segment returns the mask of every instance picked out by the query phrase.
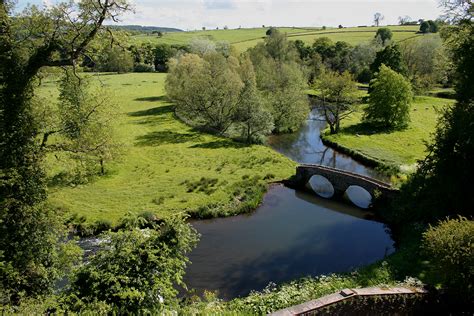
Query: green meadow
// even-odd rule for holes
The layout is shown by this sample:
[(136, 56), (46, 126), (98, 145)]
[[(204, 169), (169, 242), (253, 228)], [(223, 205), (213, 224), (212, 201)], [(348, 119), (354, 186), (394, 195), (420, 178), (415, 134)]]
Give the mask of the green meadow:
[[(268, 147), (257, 145), (247, 147), (228, 139), (198, 132), (175, 118), (172, 105), (165, 98), (164, 85), (166, 74), (153, 73), (143, 74), (110, 74), (99, 76), (101, 80), (112, 94), (112, 99), (119, 113), (116, 122), (116, 137), (123, 145), (123, 152), (119, 160), (106, 166), (107, 174), (87, 184), (70, 187), (59, 186), (50, 188), (50, 201), (53, 205), (65, 209), (68, 213), (86, 216), (88, 221), (109, 220), (114, 224), (129, 211), (136, 213), (152, 212), (161, 217), (179, 213), (194, 213), (213, 206), (218, 215), (229, 215), (238, 210), (240, 204), (250, 203), (250, 207), (259, 202), (265, 186), (271, 182), (287, 178), (293, 174), (296, 164)], [(54, 80), (45, 83), (39, 92), (42, 96), (54, 101), (58, 93)], [(49, 159), (51, 172), (58, 171), (58, 167), (53, 159)], [(256, 189), (260, 183), (261, 191)]]
[(413, 102), (410, 115), (411, 121), (406, 129), (402, 130), (388, 131), (377, 131), (362, 123), (362, 107), (358, 111), (341, 122), (341, 132), (335, 135), (329, 135), (327, 132), (323, 137), (328, 140), (377, 161), (387, 165), (398, 166), (402, 172), (409, 172), (414, 170), (416, 161), (422, 159), (427, 155), (425, 142), (430, 141), (435, 128), (440, 111), (455, 102), (452, 100), (427, 96), (417, 96)]
[[(155, 35), (138, 35), (132, 36), (132, 43), (139, 44), (145, 42), (173, 44), (187, 44), (192, 39), (198, 37), (204, 37), (218, 41), (229, 41), (240, 53), (262, 41), (268, 28), (237, 29), (233, 30), (217, 30), (195, 31), (166, 33), (160, 38)], [(325, 30), (318, 28), (296, 28), (287, 27), (283, 28), (278, 28), (281, 32), (286, 33), (291, 40), (302, 40), (310, 45), (316, 38), (323, 37), (328, 37), (334, 41), (345, 41), (353, 45), (368, 41), (374, 38), (376, 32), (379, 27), (355, 27), (339, 29), (335, 28), (329, 28)], [(394, 41), (400, 41), (424, 35), (416, 34), (420, 27), (416, 26), (387, 26), (392, 30)]]

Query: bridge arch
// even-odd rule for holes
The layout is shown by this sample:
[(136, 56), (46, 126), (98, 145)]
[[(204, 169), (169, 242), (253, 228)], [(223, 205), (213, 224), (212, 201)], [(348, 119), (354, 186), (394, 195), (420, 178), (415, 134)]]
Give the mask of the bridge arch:
[(372, 204), (372, 200), (373, 198), (371, 194), (367, 190), (362, 187), (358, 185), (350, 185), (346, 190), (344, 194), (344, 197), (359, 208), (365, 209), (369, 208)]
[[(296, 187), (305, 188), (317, 193), (319, 189), (318, 195), (328, 198), (332, 197), (339, 198), (344, 197), (345, 193), (354, 195), (354, 191), (359, 192), (359, 195), (367, 197), (365, 202), (355, 201), (355, 198), (350, 199), (354, 204), (362, 208), (367, 208), (371, 206), (373, 197), (379, 196), (383, 199), (391, 199), (400, 192), (396, 189), (392, 188), (390, 184), (365, 176), (334, 168), (318, 165), (311, 165), (305, 164), (297, 167), (295, 176), (292, 180), (290, 184)], [(329, 182), (334, 190), (334, 194), (328, 194), (333, 190), (327, 189), (321, 189), (319, 185), (315, 185), (315, 181), (317, 182), (324, 178)], [(322, 191), (323, 195), (320, 194)]]
[(335, 190), (333, 185), (326, 177), (319, 175), (312, 175), (307, 184), (310, 189), (319, 196), (325, 198), (331, 198), (335, 195)]

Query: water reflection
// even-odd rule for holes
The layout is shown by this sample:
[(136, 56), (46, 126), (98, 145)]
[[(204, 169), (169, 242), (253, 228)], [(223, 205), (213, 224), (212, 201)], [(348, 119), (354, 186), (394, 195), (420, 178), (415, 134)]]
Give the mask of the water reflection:
[(190, 287), (201, 291), (206, 289), (219, 291), (220, 297), (227, 298), (248, 294), (252, 290), (261, 290), (270, 282), (280, 283), (309, 275), (317, 275), (345, 271), (374, 262), (393, 251), (392, 242), (383, 224), (365, 219), (368, 213), (346, 205), (329, 200), (325, 200), (310, 194), (299, 192), (280, 186), (275, 186), (265, 196), (263, 205), (251, 216), (239, 216), (228, 218), (192, 222), (193, 226), (203, 235), (196, 249), (189, 255), (193, 265), (188, 267), (185, 280)]
[(319, 164), (348, 171), (380, 179), (384, 178), (373, 170), (354, 160), (350, 157), (340, 153), (324, 145), (320, 137), (321, 131), (325, 128), (326, 124), (323, 117), (319, 114), (317, 109), (313, 109), (310, 114), (308, 119), (298, 132), (290, 134), (271, 136), (268, 139), (268, 143), (272, 148), (299, 163)]
[(333, 186), (330, 181), (326, 178), (322, 176), (318, 175), (313, 175), (308, 182), (308, 185), (310, 189), (321, 197), (326, 198), (330, 198), (334, 196), (335, 191)]
[(346, 198), (357, 206), (361, 208), (365, 209), (369, 208), (372, 203), (372, 197), (370, 193), (368, 191), (363, 188), (359, 186), (352, 185), (350, 186), (349, 186), (344, 195), (345, 197)]

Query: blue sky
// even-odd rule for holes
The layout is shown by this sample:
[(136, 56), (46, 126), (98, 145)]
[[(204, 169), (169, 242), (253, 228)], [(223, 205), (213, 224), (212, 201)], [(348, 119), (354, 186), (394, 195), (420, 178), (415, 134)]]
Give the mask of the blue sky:
[[(123, 17), (121, 24), (134, 24), (175, 27), (186, 30), (199, 29), (204, 26), (208, 28), (222, 27), (227, 24), (230, 28), (243, 27), (254, 27), (263, 25), (284, 26), (336, 26), (340, 24), (345, 26), (372, 25), (374, 13), (379, 12), (383, 14), (385, 18), (381, 24), (397, 24), (399, 16), (409, 16), (416, 20), (421, 19), (434, 19), (443, 13), (436, 0), (285, 0), (155, 0), (134, 0), (135, 14), (129, 14)], [(28, 3), (40, 5), (44, 3), (49, 4), (59, 2), (56, 0), (18, 0), (18, 8), (22, 8)]]

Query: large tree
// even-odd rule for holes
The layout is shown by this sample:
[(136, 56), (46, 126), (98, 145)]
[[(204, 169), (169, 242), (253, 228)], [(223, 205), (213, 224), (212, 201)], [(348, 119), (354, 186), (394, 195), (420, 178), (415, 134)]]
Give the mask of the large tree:
[(368, 105), (364, 110), (364, 120), (375, 126), (383, 128), (401, 128), (406, 127), (410, 119), (409, 114), (410, 107), (413, 97), (411, 86), (409, 82), (403, 76), (383, 64), (376, 76), (371, 82), (372, 91), (370, 92)]
[(3, 299), (16, 301), (23, 295), (42, 294), (50, 291), (68, 257), (63, 255), (62, 247), (58, 242), (61, 236), (58, 230), (58, 221), (53, 211), (45, 206), (46, 192), (42, 167), (43, 155), (37, 142), (38, 132), (38, 125), (33, 114), (31, 102), (33, 91), (33, 84), (39, 71), (46, 66), (74, 66), (79, 58), (85, 54), (89, 44), (98, 33), (102, 32), (104, 20), (115, 18), (129, 8), (126, 0), (85, 0), (60, 4), (40, 10), (36, 7), (29, 7), (22, 13), (12, 18), (13, 2), (2, 0), (0, 4), (0, 224), (0, 267)]
[(274, 120), (274, 132), (284, 132), (293, 131), (300, 127), (309, 112), (309, 105), (305, 90), (307, 83), (303, 70), (298, 62), (299, 60), (298, 52), (293, 44), (289, 42), (286, 36), (276, 31), (266, 38), (264, 42), (249, 50), (249, 55), (255, 68), (257, 85), (268, 105)]
[(331, 134), (339, 133), (341, 120), (349, 116), (354, 110), (353, 106), (357, 99), (357, 95), (358, 91), (356, 83), (349, 72), (340, 73), (329, 71), (327, 71), (322, 73), (316, 85), (317, 88), (320, 93), (320, 97), (322, 100), (322, 110), (326, 121), (329, 125)]
[(239, 97), (243, 85), (238, 72), (238, 60), (233, 57), (225, 58), (223, 55), (216, 52), (207, 53), (202, 57), (195, 54), (186, 54), (177, 59), (173, 60), (170, 64), (170, 71), (167, 77), (166, 84), (166, 90), (168, 95), (176, 104), (176, 112), (180, 115), (198, 125), (209, 128), (222, 134), (226, 132), (232, 124), (238, 107)]

